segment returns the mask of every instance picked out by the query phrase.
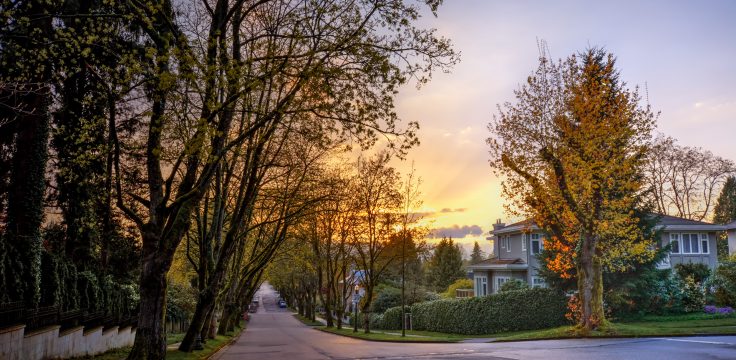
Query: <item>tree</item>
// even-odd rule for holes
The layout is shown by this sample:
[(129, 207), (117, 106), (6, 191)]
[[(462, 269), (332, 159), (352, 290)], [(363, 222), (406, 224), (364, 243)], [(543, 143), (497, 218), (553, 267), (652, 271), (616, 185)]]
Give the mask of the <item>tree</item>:
[(644, 169), (649, 200), (655, 204), (655, 209), (658, 213), (686, 218), (701, 221), (709, 218), (719, 190), (723, 187), (729, 176), (736, 172), (736, 167), (732, 161), (719, 157), (708, 151), (702, 149), (678, 145), (674, 139), (667, 137), (661, 137), (656, 139), (648, 154)]
[(504, 177), (503, 192), (512, 200), (514, 208), (509, 207), (509, 212), (530, 217), (548, 233), (544, 248), (553, 252), (554, 256), (545, 266), (565, 278), (576, 277), (581, 310), (579, 327), (584, 334), (606, 323), (603, 308), (603, 268), (621, 272), (634, 263), (652, 258), (654, 240), (642, 234), (635, 211), (640, 201), (638, 194), (643, 190), (643, 165), (655, 118), (648, 106), (641, 108), (638, 92), (627, 89), (619, 77), (614, 56), (599, 48), (593, 48), (555, 64), (549, 61), (543, 50), (538, 68), (521, 88), (515, 92), (517, 104), (506, 103), (489, 127), (492, 137), (487, 141), (491, 149), (491, 164), (497, 174)]
[(483, 251), (481, 249), (479, 243), (475, 240), (473, 249), (471, 254), (470, 263), (473, 264), (478, 263), (484, 260), (485, 259), (485, 255)]
[(427, 274), (429, 282), (436, 291), (440, 292), (448, 288), (448, 286), (457, 280), (465, 277), (465, 273), (463, 269), (462, 256), (459, 245), (454, 243), (451, 238), (442, 237), (444, 238), (435, 246), (433, 254), (428, 264), (428, 272)]
[[(729, 176), (726, 180), (722, 188), (714, 209), (713, 222), (719, 224), (726, 224), (736, 220), (736, 176)], [(728, 244), (726, 234), (721, 234), (718, 239), (717, 249), (719, 258), (721, 260), (725, 260), (728, 256)]]

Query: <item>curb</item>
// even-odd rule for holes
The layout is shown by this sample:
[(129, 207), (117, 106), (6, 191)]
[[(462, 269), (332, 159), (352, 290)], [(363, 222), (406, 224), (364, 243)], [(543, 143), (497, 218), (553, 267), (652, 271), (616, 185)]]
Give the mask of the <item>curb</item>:
[(362, 338), (357, 336), (353, 336), (346, 334), (335, 333), (318, 327), (313, 327), (311, 328), (325, 333), (340, 336), (366, 341), (373, 342), (396, 343), (423, 343), (427, 344), (440, 343), (461, 343), (463, 340), (425, 340), (427, 341), (419, 340), (400, 340), (378, 339), (370, 339)]
[(239, 339), (242, 334), (244, 333), (247, 326), (243, 325), (245, 326), (239, 331), (237, 335), (233, 336), (230, 340), (223, 344), (221, 346), (208, 356), (203, 359), (209, 360), (210, 359), (216, 360), (225, 352), (223, 351), (227, 349), (228, 348)]
[(633, 339), (658, 338), (690, 337), (705, 337), (728, 336), (732, 336), (736, 335), (736, 331), (732, 333), (710, 333), (688, 334), (667, 334), (645, 335), (615, 335), (605, 336), (583, 337), (567, 336), (569, 337), (555, 337), (535, 339), (511, 339), (507, 340), (501, 339), (496, 339), (488, 343), (517, 342), (534, 341), (557, 340), (586, 339), (624, 339), (628, 338)]

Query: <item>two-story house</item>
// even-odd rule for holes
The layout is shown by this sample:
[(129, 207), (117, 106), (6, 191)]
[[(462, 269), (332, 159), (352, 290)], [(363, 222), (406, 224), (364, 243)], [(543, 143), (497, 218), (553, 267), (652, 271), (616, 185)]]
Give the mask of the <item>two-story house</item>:
[[(512, 279), (520, 279), (533, 286), (545, 286), (544, 279), (538, 276), (538, 270), (541, 265), (536, 257), (544, 248), (544, 233), (531, 219), (507, 225), (498, 220), (493, 226), (490, 239), (493, 243), (493, 258), (468, 266), (473, 272), (474, 292), (478, 297), (498, 292), (503, 283)], [(659, 267), (667, 268), (680, 263), (704, 263), (713, 269), (717, 266), (716, 237), (719, 232), (728, 231), (730, 253), (736, 252), (736, 222), (725, 225), (719, 225), (670, 216), (660, 215), (659, 220), (662, 236), (658, 245), (662, 247), (671, 243), (671, 253)]]

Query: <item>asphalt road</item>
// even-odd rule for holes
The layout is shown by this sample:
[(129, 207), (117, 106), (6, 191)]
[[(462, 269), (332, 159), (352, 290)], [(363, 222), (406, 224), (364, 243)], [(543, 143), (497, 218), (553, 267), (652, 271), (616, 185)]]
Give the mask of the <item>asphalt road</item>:
[(623, 339), (601, 339), (555, 340), (500, 343), (420, 344), (371, 342), (326, 333), (309, 328), (298, 321), (285, 309), (280, 309), (276, 303), (278, 296), (269, 285), (265, 284), (259, 292), (262, 305), (252, 317), (247, 329), (233, 345), (218, 354), (214, 359), (221, 360), (246, 359), (282, 359), (287, 360), (310, 359), (508, 359), (582, 359), (588, 360), (605, 359), (649, 360), (656, 359), (674, 360), (707, 359), (736, 359), (736, 336)]

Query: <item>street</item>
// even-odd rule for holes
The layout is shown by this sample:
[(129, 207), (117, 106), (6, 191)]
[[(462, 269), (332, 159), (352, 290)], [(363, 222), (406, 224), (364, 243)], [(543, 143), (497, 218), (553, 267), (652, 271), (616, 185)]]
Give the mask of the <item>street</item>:
[(283, 359), (287, 360), (310, 359), (404, 359), (411, 358), (434, 359), (617, 359), (643, 360), (660, 359), (672, 360), (684, 359), (736, 359), (736, 336), (617, 339), (552, 340), (498, 343), (470, 343), (434, 344), (370, 342), (326, 333), (307, 327), (296, 319), (288, 309), (280, 309), (276, 303), (278, 296), (268, 284), (264, 284), (259, 292), (261, 306), (251, 319), (246, 330), (234, 344), (213, 358), (219, 360), (248, 359)]

